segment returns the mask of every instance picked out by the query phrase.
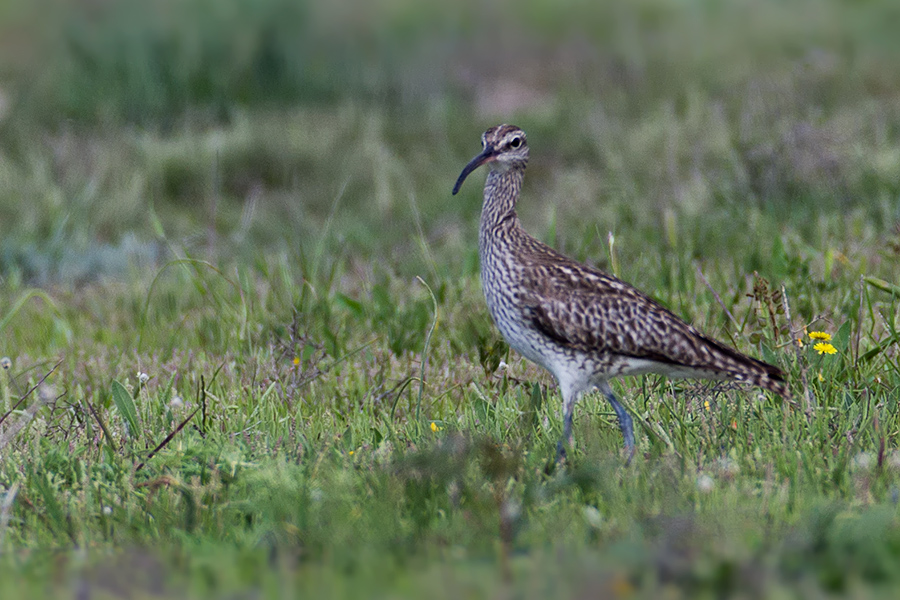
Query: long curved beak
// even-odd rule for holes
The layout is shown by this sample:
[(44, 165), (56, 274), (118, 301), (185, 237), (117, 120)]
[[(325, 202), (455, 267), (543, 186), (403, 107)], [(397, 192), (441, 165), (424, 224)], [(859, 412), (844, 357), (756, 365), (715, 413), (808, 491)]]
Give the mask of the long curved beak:
[(463, 182), (469, 174), (480, 166), (496, 159), (496, 154), (495, 149), (488, 144), (481, 153), (476, 156), (464, 167), (453, 188), (452, 192), (453, 196), (457, 194)]

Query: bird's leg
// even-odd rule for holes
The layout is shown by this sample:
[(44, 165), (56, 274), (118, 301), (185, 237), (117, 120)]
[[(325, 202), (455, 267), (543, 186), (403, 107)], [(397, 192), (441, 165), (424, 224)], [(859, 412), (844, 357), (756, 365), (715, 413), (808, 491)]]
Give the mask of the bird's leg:
[(597, 385), (598, 388), (605, 397), (612, 407), (618, 418), (619, 426), (624, 438), (624, 446), (627, 456), (629, 462), (634, 455), (635, 449), (632, 418), (625, 409), (618, 401), (614, 395), (608, 382), (604, 381)]
[(572, 432), (574, 408), (578, 397), (578, 392), (571, 390), (563, 390), (564, 421), (563, 436), (559, 441), (557, 447), (557, 463), (567, 458), (566, 448), (571, 447), (573, 440), (573, 436)]

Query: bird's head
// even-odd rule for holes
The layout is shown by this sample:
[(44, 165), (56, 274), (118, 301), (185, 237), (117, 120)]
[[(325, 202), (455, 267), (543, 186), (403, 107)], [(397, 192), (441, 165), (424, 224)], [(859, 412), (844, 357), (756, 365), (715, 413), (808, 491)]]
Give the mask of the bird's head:
[(524, 168), (528, 162), (529, 152), (525, 133), (518, 127), (506, 124), (501, 124), (488, 129), (482, 136), (483, 150), (466, 165), (456, 182), (452, 194), (457, 194), (463, 182), (470, 173), (483, 164), (489, 164), (492, 170), (507, 170), (515, 168)]

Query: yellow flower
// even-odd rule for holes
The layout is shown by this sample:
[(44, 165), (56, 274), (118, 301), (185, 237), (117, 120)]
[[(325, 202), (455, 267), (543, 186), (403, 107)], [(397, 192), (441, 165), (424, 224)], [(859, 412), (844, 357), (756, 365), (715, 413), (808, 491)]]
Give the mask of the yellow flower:
[(820, 372), (819, 372), (817, 377), (819, 382), (824, 382), (824, 377), (822, 373)]
[(815, 344), (813, 348), (820, 354), (834, 354), (838, 351), (832, 344), (820, 342), (820, 343)]
[(813, 331), (808, 334), (810, 339), (817, 340), (824, 342), (828, 342), (831, 341), (832, 337), (829, 333), (817, 331)]
[(437, 432), (441, 430), (441, 429), (435, 422), (431, 422), (430, 429), (431, 427), (432, 432)]
[(804, 343), (802, 338), (797, 338), (796, 341), (799, 347), (802, 348), (804, 347)]
[(705, 410), (709, 410), (710, 408), (710, 404), (708, 400), (705, 400), (704, 403), (704, 408)]
[(298, 366), (300, 363), (300, 358), (298, 357), (294, 357), (293, 360), (293, 364), (294, 366)]
[(610, 586), (614, 597), (618, 598), (628, 597), (634, 594), (635, 589), (631, 582), (625, 577), (621, 575), (617, 575), (612, 581)]
[(353, 456), (355, 452), (354, 450), (350, 450), (348, 454), (350, 455), (348, 456)]

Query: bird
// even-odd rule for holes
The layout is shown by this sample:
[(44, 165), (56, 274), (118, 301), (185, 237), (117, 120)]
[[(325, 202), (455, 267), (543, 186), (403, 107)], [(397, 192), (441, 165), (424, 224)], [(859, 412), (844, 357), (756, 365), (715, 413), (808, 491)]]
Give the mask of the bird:
[(530, 153), (525, 132), (517, 126), (502, 124), (489, 128), (482, 136), (482, 150), (462, 170), (451, 192), (455, 196), (468, 176), (483, 164), (490, 168), (485, 181), (478, 239), (482, 289), (493, 321), (511, 348), (551, 373), (558, 383), (563, 403), (563, 434), (557, 445), (557, 462), (566, 460), (566, 448), (573, 446), (573, 418), (575, 405), (583, 394), (597, 388), (610, 404), (617, 417), (628, 462), (636, 451), (632, 417), (614, 395), (609, 380), (621, 376), (655, 373), (670, 377), (729, 380), (757, 386), (793, 403), (784, 373), (777, 367), (748, 356), (704, 334), (640, 290), (603, 271), (567, 257), (527, 233), (520, 223), (516, 210)]

